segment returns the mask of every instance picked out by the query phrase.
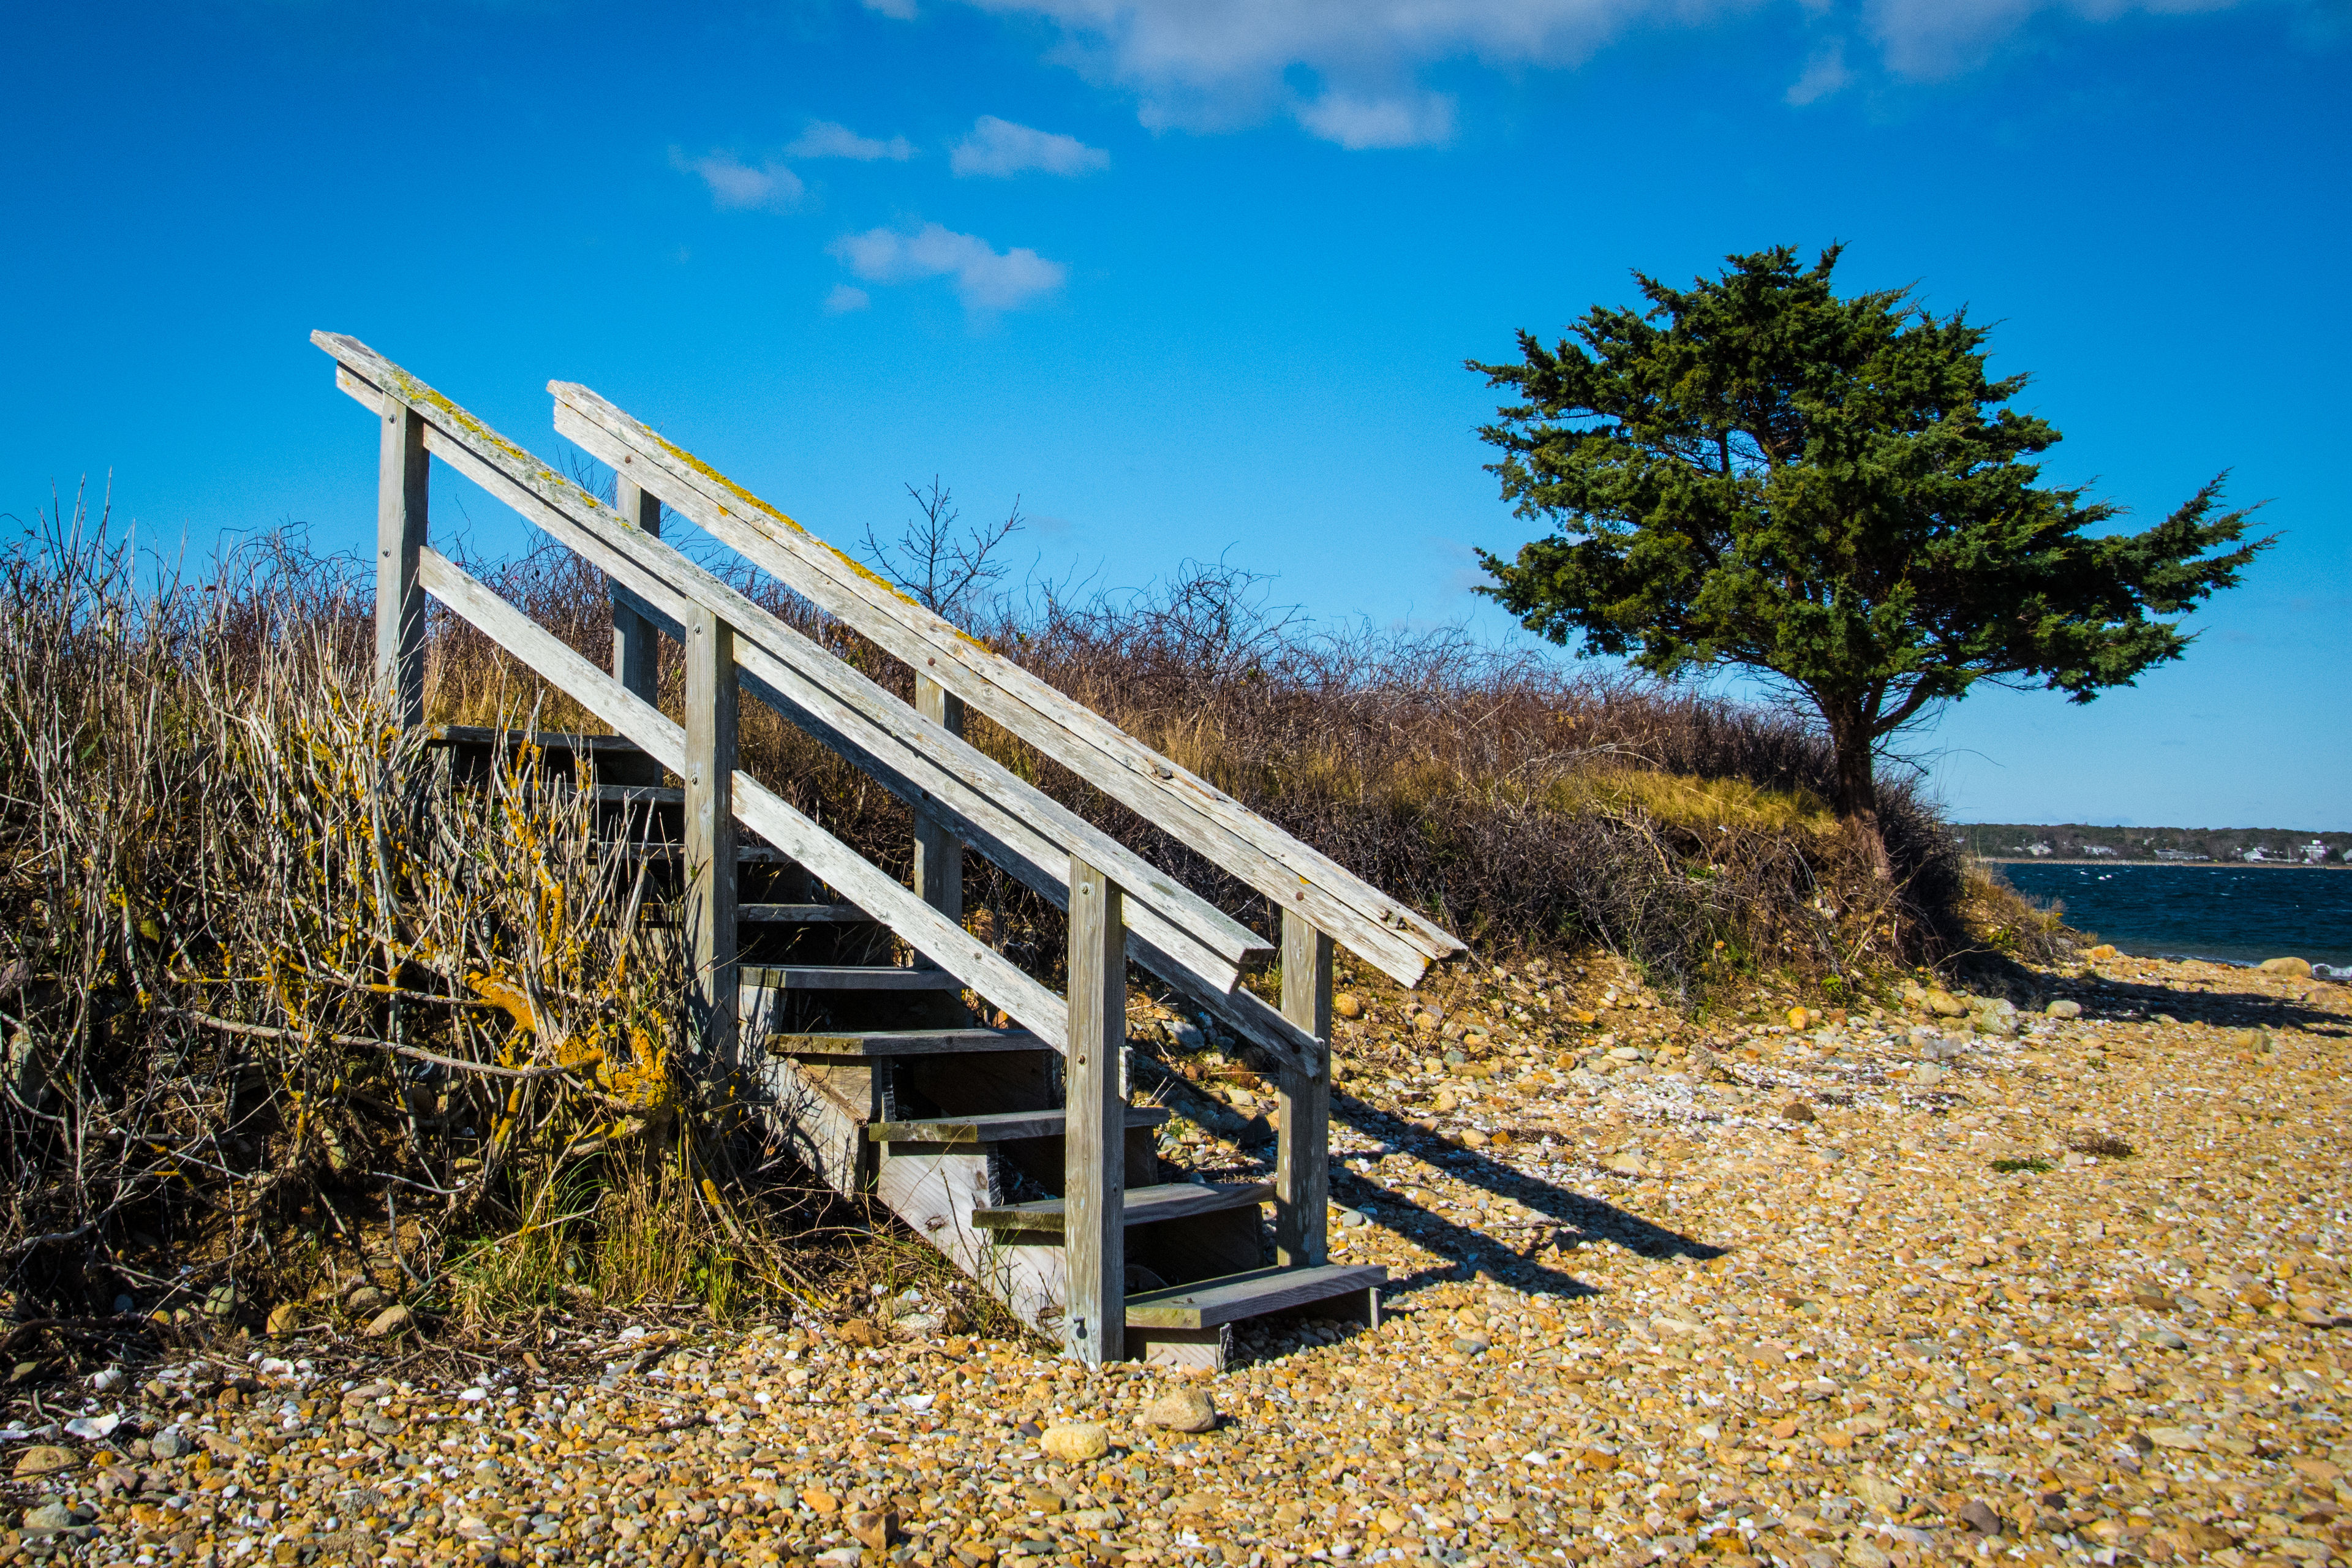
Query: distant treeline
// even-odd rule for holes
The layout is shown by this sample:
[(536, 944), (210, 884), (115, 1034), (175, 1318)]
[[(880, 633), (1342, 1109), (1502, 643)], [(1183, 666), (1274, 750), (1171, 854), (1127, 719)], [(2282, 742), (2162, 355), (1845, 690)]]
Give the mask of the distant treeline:
[(1968, 855), (1982, 858), (2114, 859), (2158, 862), (2225, 862), (2342, 865), (2352, 859), (2352, 833), (2280, 828), (2195, 828), (2084, 826), (2078, 825), (1955, 824), (1953, 829)]

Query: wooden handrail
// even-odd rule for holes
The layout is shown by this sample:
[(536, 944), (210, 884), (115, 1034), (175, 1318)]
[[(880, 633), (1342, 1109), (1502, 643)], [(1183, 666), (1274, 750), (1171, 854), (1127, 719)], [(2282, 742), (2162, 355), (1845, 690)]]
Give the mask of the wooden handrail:
[[(887, 922), (933, 961), (1057, 1050), (1066, 1046), (1067, 1011), (1062, 999), (739, 769), (732, 777), (734, 816), (866, 910)], [(687, 758), (686, 731), (436, 552), (422, 550), (417, 574), (425, 589), (673, 773), (684, 773)]]
[(1301, 915), (1403, 984), (1415, 985), (1430, 962), (1464, 951), (1459, 941), (1010, 660), (1004, 659), (583, 385), (552, 381), (557, 430), (756, 564), (1019, 737), (1293, 913)]
[(869, 680), (424, 384), (353, 339), (319, 331), (312, 340), (339, 360), (338, 385), (364, 405), (375, 408), (387, 394), (423, 416), (426, 448), (587, 558), (614, 579), (635, 607), (678, 636), (693, 605), (718, 615), (737, 630), (737, 662), (757, 696), (830, 742), (842, 743), (856, 761), (910, 801), (948, 813), (991, 858), (1057, 904), (1066, 899), (1067, 856), (1074, 851), (1116, 878), (1127, 891), (1136, 958), (1164, 976), (1172, 965), (1189, 993), (1231, 994), (1244, 963), (1271, 951), (1271, 944), (1097, 828)]

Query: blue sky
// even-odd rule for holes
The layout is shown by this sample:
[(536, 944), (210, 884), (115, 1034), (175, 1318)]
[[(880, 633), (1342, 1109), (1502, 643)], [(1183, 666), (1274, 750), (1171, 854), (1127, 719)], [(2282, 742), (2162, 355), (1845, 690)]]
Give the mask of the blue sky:
[[(1474, 430), (1494, 398), (1461, 364), (1628, 295), (1633, 268), (1686, 280), (1731, 251), (1843, 240), (1848, 287), (1918, 282), (1928, 303), (1999, 321), (1997, 367), (2036, 374), (2024, 402), (2067, 433), (2049, 468), (2154, 518), (2223, 468), (2286, 539), (2203, 624), (2190, 658), (2082, 710), (2045, 694), (1971, 698), (1914, 745), (1958, 817), (2352, 828), (2343, 672), (2352, 664), (2352, 484), (2345, 477), (2352, 11), (2321, 0), (803, 0), (659, 11), (548, 0), (374, 6), (248, 0), (208, 6), (10, 7), (0, 172), (10, 222), (0, 273), (0, 510), (24, 516), (86, 475), (159, 542), (304, 521), (321, 543), (357, 545), (372, 519), (373, 435), (305, 338), (314, 326), (354, 333), (541, 452), (556, 453), (544, 382), (592, 384), (841, 544), (906, 516), (901, 483), (941, 476), (974, 517), (1021, 504), (1040, 571), (1139, 584), (1186, 557), (1229, 557), (1318, 616), (1469, 624), (1497, 640), (1525, 636), (1471, 594), (1474, 544), (1508, 552), (1532, 533), (1499, 504)], [(522, 525), (453, 480), (436, 495), (436, 528), (488, 552), (520, 544)]]

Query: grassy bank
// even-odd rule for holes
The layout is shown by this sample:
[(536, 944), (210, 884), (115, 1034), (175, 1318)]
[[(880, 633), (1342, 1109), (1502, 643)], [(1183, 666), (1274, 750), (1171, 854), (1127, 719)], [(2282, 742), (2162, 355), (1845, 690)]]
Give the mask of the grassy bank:
[[(19, 1319), (134, 1305), (243, 1321), (328, 1279), (463, 1318), (490, 1319), (573, 1297), (730, 1304), (835, 1286), (843, 1267), (916, 1268), (848, 1247), (865, 1223), (776, 1154), (679, 1050), (679, 955), (629, 861), (598, 842), (587, 806), (524, 756), (484, 789), (453, 789), (435, 754), (387, 724), (371, 692), (371, 584), (357, 563), (265, 538), (194, 574), (161, 573), (92, 519), (56, 516), (0, 560), (0, 932), (10, 1186), (0, 1222), (9, 1311)], [(1764, 973), (1836, 990), (1966, 945), (1972, 890), (1931, 814), (1898, 788), (1887, 803), (1900, 879), (1874, 882), (1820, 804), (1827, 755), (1785, 720), (1482, 647), (1458, 636), (1328, 635), (1268, 614), (1236, 574), (1194, 570), (1137, 596), (1003, 604), (974, 628), (994, 646), (1488, 952), (1599, 945), (1638, 963), (1664, 992), (1691, 997)], [(880, 865), (904, 870), (911, 824), (887, 793), (762, 708), (745, 710), (744, 765)], [(436, 721), (565, 729), (580, 717), (470, 629), (436, 615), (429, 635), (427, 704)], [(984, 721), (979, 744), (1264, 930), (1264, 903)], [(478, 570), (575, 647), (602, 658), (610, 637), (602, 578), (551, 551)], [(1062, 951), (1057, 916), (975, 861), (966, 879), (973, 928), (1049, 979)], [(744, 587), (885, 684), (906, 688), (908, 672), (770, 584)], [(683, 678), (664, 668), (666, 707), (677, 712)]]

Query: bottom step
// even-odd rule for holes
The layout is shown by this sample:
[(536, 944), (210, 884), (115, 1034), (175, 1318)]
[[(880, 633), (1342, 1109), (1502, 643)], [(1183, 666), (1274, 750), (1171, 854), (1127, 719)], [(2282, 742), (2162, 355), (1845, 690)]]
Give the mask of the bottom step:
[(1234, 1323), (1253, 1319), (1300, 1313), (1303, 1310), (1325, 1303), (1325, 1315), (1351, 1319), (1370, 1328), (1379, 1327), (1380, 1292), (1388, 1277), (1384, 1266), (1327, 1265), (1299, 1268), (1269, 1268), (1220, 1277), (1127, 1297), (1125, 1351), (1129, 1358), (1157, 1364), (1223, 1371), (1230, 1359)]

